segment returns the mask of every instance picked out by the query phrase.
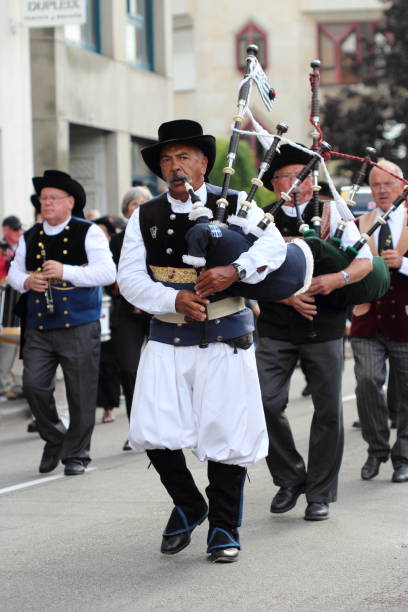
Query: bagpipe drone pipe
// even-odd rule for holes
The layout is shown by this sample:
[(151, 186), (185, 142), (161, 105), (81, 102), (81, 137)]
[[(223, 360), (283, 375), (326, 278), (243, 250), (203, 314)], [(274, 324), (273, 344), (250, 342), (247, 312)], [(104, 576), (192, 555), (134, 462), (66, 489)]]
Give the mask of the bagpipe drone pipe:
[[(251, 81), (254, 80), (261, 91), (257, 77), (262, 73), (262, 98), (273, 99), (272, 88), (265, 85), (266, 78), (256, 58), (256, 49), (252, 45), (248, 50), (247, 71), (239, 91), (238, 114), (235, 118), (227, 156), (228, 166), (223, 169), (224, 179), (214, 221), (211, 211), (201, 203), (190, 185), (186, 181), (186, 188), (193, 202), (193, 209), (189, 216), (195, 223), (186, 234), (188, 253), (182, 256), (184, 262), (199, 270), (232, 263), (252, 246), (255, 241), (267, 231), (269, 226), (274, 220), (273, 214), (284, 204), (290, 201), (292, 194), (311, 172), (316, 178), (319, 161), (332, 148), (320, 138), (313, 151), (302, 149), (310, 155), (310, 160), (301, 170), (287, 192), (282, 194), (279, 200), (263, 210), (262, 218), (254, 225), (248, 222), (248, 213), (254, 205), (253, 198), (258, 188), (263, 185), (262, 178), (279, 149), (279, 145), (282, 140), (296, 147), (297, 146), (281, 136), (288, 130), (286, 124), (278, 124), (277, 130), (260, 166), (258, 176), (251, 180), (252, 186), (247, 198), (240, 206), (238, 211), (225, 220), (229, 204), (227, 196), (240, 136), (240, 127), (250, 94)], [(304, 225), (301, 231), (303, 237), (287, 244), (286, 258), (281, 266), (267, 275), (265, 279), (256, 284), (236, 282), (221, 294), (236, 296), (263, 301), (279, 301), (296, 293), (306, 291), (312, 276), (343, 271), (355, 257), (366, 241), (359, 240), (355, 245), (344, 250), (340, 248), (342, 231), (353, 216), (342, 202), (349, 215), (346, 221), (342, 220), (334, 237), (327, 241), (320, 239), (320, 217), (313, 217), (314, 230)], [(373, 270), (362, 280), (339, 289), (326, 296), (320, 296), (336, 309), (379, 299), (388, 289), (390, 281), (388, 268), (380, 257), (373, 257)], [(315, 122), (317, 112), (315, 103), (314, 114)], [(264, 95), (269, 87), (269, 96)], [(314, 194), (319, 189), (315, 185)]]

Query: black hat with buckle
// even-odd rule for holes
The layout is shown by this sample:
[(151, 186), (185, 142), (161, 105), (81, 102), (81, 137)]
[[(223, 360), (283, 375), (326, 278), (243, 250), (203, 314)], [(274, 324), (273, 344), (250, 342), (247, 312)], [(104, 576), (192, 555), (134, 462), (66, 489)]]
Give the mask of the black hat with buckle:
[(194, 146), (201, 150), (208, 160), (205, 178), (207, 178), (214, 164), (216, 153), (216, 141), (214, 136), (210, 135), (204, 135), (202, 127), (198, 122), (191, 120), (182, 119), (171, 121), (161, 124), (158, 130), (158, 142), (142, 149), (141, 153), (144, 161), (151, 171), (160, 178), (162, 178), (160, 163), (160, 152), (163, 146), (179, 143), (184, 143), (190, 146)]
[(62, 171), (50, 169), (44, 171), (44, 175), (40, 177), (33, 177), (32, 181), (37, 195), (40, 196), (42, 188), (50, 187), (59, 189), (66, 192), (75, 199), (75, 203), (72, 212), (73, 217), (74, 216), (83, 218), (83, 209), (86, 203), (86, 196), (85, 191), (81, 184), (72, 178), (69, 174)]
[[(299, 149), (288, 144), (282, 144), (280, 147), (280, 152), (276, 154), (270, 165), (270, 166), (263, 176), (262, 180), (264, 187), (272, 191), (274, 191), (271, 181), (276, 171), (288, 165), (305, 165), (310, 161), (311, 157), (310, 155)], [(296, 143), (301, 146), (305, 146), (300, 143)]]

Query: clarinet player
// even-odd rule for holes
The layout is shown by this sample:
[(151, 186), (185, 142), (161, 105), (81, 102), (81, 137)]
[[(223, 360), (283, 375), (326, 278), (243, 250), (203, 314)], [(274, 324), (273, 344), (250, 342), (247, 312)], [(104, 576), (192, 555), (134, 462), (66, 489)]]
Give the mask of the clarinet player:
[[(53, 472), (61, 459), (66, 476), (83, 474), (90, 460), (90, 443), (95, 420), (96, 399), (100, 345), (101, 286), (115, 282), (116, 271), (108, 243), (101, 229), (82, 218), (86, 197), (83, 187), (68, 174), (57, 170), (46, 170), (43, 175), (32, 179), (40, 203), (43, 222), (37, 223), (21, 237), (9, 274), (10, 284), (25, 296), (25, 328), (23, 352), (23, 388), (38, 426), (38, 431), (45, 444), (39, 468), (40, 473)], [(70, 420), (68, 430), (59, 418), (53, 397), (55, 373), (59, 363), (63, 369)]]

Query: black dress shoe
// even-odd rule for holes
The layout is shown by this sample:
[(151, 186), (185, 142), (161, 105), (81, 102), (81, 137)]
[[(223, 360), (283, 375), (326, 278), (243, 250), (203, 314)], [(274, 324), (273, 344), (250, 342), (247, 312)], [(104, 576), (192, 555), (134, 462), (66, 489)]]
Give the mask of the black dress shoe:
[(173, 509), (163, 534), (161, 547), (161, 551), (163, 554), (172, 555), (178, 553), (190, 544), (192, 531), (206, 519), (208, 514), (208, 508), (203, 499), (202, 513), (197, 521), (193, 517), (189, 520), (181, 508), (176, 505)]
[(128, 440), (126, 440), (122, 448), (123, 451), (132, 451), (133, 449), (131, 445), (130, 445)]
[(298, 497), (304, 492), (304, 486), (303, 484), (297, 487), (281, 487), (277, 493), (272, 500), (270, 511), (272, 513), (283, 513), (288, 511), (296, 505)]
[(404, 482), (408, 482), (408, 466), (407, 464), (403, 464), (395, 468), (392, 478), (392, 482), (399, 483)]
[(361, 425), (359, 420), (357, 420), (352, 423), (352, 427), (356, 429), (361, 429)]
[(163, 554), (172, 555), (178, 553), (189, 545), (191, 540), (191, 531), (175, 535), (165, 536), (162, 537), (161, 551)]
[(44, 449), (41, 461), (39, 467), (39, 473), (47, 473), (53, 471), (58, 465), (60, 458), (60, 450), (51, 451)]
[(365, 463), (362, 467), (361, 472), (361, 478), (364, 480), (369, 480), (375, 477), (379, 472), (380, 465), (382, 461), (379, 457), (373, 455), (369, 455)]
[(317, 502), (309, 502), (306, 509), (305, 513), (304, 520), (314, 521), (318, 521), (325, 520), (329, 518), (329, 506), (327, 503)]
[(34, 419), (28, 423), (27, 428), (27, 432), (30, 433), (37, 433), (38, 431), (38, 427), (37, 423), (35, 419)]
[(65, 463), (64, 473), (66, 476), (73, 475), (79, 475), (84, 473), (85, 471), (85, 467), (83, 463), (79, 460), (72, 460)]
[(221, 548), (219, 549), (215, 549), (210, 553), (208, 557), (208, 561), (216, 563), (230, 563), (238, 561), (239, 553), (239, 548)]

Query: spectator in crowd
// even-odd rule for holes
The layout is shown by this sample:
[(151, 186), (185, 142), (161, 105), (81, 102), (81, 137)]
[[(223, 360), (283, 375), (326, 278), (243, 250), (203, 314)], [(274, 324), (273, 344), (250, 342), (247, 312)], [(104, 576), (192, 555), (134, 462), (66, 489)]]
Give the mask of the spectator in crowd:
[[(133, 306), (119, 292), (117, 285), (112, 295), (113, 305), (111, 315), (112, 340), (117, 363), (119, 367), (121, 384), (125, 398), (128, 419), (130, 420), (131, 405), (141, 350), (148, 333), (150, 318), (148, 314)], [(153, 197), (149, 189), (144, 186), (136, 186), (127, 191), (123, 198), (121, 208), (123, 215), (127, 219), (131, 216), (135, 209)], [(112, 237), (110, 246), (116, 266), (118, 264), (125, 234), (123, 232)], [(132, 450), (127, 439), (123, 447), (124, 451)]]
[[(6, 279), (11, 262), (13, 258), (20, 238), (23, 232), (21, 221), (18, 217), (12, 215), (5, 218), (2, 223), (3, 240), (0, 244), (0, 280), (2, 293), (3, 313), (3, 317), (1, 324), (5, 327), (18, 327), (18, 321), (13, 312), (14, 306), (18, 299), (19, 295), (11, 286), (6, 283)], [(0, 342), (0, 398), (9, 400), (16, 399), (23, 396), (20, 377), (13, 373), (13, 366), (17, 355), (18, 345), (4, 342)]]

